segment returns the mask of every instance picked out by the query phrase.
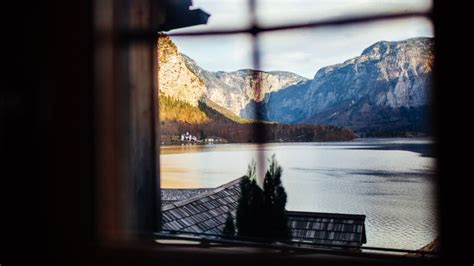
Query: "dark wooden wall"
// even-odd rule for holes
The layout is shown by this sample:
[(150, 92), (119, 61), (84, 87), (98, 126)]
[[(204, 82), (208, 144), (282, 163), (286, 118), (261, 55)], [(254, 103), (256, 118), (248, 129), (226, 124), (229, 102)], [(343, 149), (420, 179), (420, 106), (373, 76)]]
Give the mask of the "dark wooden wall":
[(159, 221), (158, 209), (160, 197), (155, 197), (159, 184), (158, 172), (159, 160), (158, 130), (156, 120), (158, 116), (157, 99), (156, 61), (156, 43), (152, 39), (147, 42), (132, 42), (123, 37), (129, 31), (143, 31), (151, 29), (153, 18), (157, 13), (153, 13), (152, 1), (146, 0), (127, 1), (97, 1), (96, 15), (98, 26), (98, 37), (95, 66), (95, 85), (97, 116), (95, 133), (98, 139), (96, 150), (97, 157), (96, 176), (100, 184), (97, 196), (100, 203), (98, 213), (101, 218), (99, 222), (104, 239), (113, 240), (134, 240), (150, 238)]

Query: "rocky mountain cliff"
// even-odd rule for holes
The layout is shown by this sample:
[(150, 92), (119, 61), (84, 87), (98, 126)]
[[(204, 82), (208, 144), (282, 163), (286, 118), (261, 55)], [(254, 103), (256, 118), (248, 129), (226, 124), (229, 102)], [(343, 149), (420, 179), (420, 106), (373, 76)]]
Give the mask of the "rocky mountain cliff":
[[(198, 66), (195, 61), (183, 54), (182, 55), (186, 66), (203, 81), (207, 90), (207, 97), (214, 102), (226, 108), (238, 116), (241, 110), (251, 101), (261, 101), (267, 93), (278, 91), (308, 79), (293, 73), (282, 71), (273, 71), (269, 72), (246, 69), (229, 72), (220, 71), (216, 72), (207, 71)], [(260, 91), (257, 91), (257, 82), (260, 82)]]
[[(227, 109), (232, 113), (244, 118), (255, 118), (255, 106), (259, 103), (263, 112), (260, 117), (272, 121), (291, 124), (326, 124), (347, 127), (360, 132), (383, 130), (396, 130), (424, 131), (427, 118), (426, 109), (429, 102), (429, 90), (431, 86), (431, 74), (434, 57), (433, 50), (434, 43), (432, 38), (416, 38), (395, 42), (380, 41), (363, 50), (361, 55), (338, 64), (321, 68), (311, 80), (289, 72), (277, 71), (269, 72), (250, 70), (241, 70), (230, 72), (213, 72), (204, 70), (193, 60), (180, 52), (167, 36), (162, 35), (159, 39), (158, 49), (159, 63), (159, 84), (161, 93), (196, 106), (203, 102), (211, 102), (221, 110)], [(255, 90), (259, 82), (260, 91)]]
[[(380, 41), (365, 49), (360, 56), (348, 60), (343, 63), (322, 68), (316, 74), (311, 82), (304, 82), (266, 95), (262, 102), (262, 108), (265, 112), (264, 117), (269, 120), (288, 123), (310, 123), (327, 124), (348, 127), (358, 131), (385, 130), (401, 130), (424, 131), (426, 119), (426, 108), (429, 102), (429, 90), (431, 86), (431, 72), (434, 59), (433, 48), (434, 43), (432, 38), (414, 38), (402, 41), (394, 42)], [(251, 101), (241, 113), (244, 116), (249, 117), (247, 109), (251, 109), (256, 104)]]
[(198, 106), (198, 101), (206, 96), (207, 91), (205, 86), (201, 79), (196, 76), (192, 71), (188, 69), (183, 58), (179, 52), (176, 46), (167, 36), (160, 34), (158, 40), (158, 85), (160, 94), (191, 104), (193, 106)]
[[(233, 72), (211, 72), (203, 70), (189, 58), (179, 53), (178, 49), (166, 35), (159, 35), (158, 46), (158, 74), (160, 126), (160, 141), (167, 144), (177, 144), (181, 143), (178, 136), (184, 132), (189, 132), (201, 140), (209, 137), (218, 138), (222, 141), (245, 143), (252, 143), (261, 140), (255, 133), (255, 126), (265, 127), (269, 133), (266, 139), (268, 141), (312, 142), (317, 141), (345, 141), (354, 139), (356, 136), (351, 130), (332, 126), (314, 125), (286, 125), (274, 123), (265, 123), (239, 117), (236, 113), (251, 100), (260, 101), (270, 92), (275, 92), (298, 82), (307, 80), (297, 75), (286, 72), (268, 72), (248, 70), (241, 70)], [(257, 87), (261, 87), (261, 93), (256, 92)]]
[[(175, 44), (165, 35), (160, 35), (158, 43), (159, 77), (159, 84), (160, 92), (166, 95), (197, 106), (199, 101), (209, 100), (231, 111), (236, 115), (240, 114), (241, 109), (245, 107), (251, 100), (257, 101), (261, 101), (267, 93), (274, 92), (302, 81), (306, 81), (307, 79), (296, 74), (282, 71), (275, 71), (269, 72), (246, 69), (229, 72), (220, 71), (216, 72), (207, 71), (203, 69), (192, 59), (185, 55), (180, 53)], [(260, 92), (255, 88), (260, 87)], [(259, 82), (259, 86), (255, 85)]]

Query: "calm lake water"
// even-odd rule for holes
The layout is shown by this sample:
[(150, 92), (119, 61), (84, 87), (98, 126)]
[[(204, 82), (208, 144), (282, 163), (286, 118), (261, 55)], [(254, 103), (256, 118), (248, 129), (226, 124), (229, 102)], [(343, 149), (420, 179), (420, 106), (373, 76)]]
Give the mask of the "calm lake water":
[(173, 146), (161, 147), (161, 187), (166, 188), (207, 188), (221, 185), (244, 175), (251, 160), (257, 158), (257, 151), (263, 151), (268, 159), (273, 153), (283, 169), (282, 181), (288, 195), (287, 210), (362, 214), (366, 215), (367, 246), (417, 249), (431, 241), (437, 236), (434, 174), (435, 160), (430, 154), (431, 142), (427, 139), (361, 139), (349, 142), (311, 143), (282, 143), (260, 146), (252, 144), (229, 144), (198, 146)]

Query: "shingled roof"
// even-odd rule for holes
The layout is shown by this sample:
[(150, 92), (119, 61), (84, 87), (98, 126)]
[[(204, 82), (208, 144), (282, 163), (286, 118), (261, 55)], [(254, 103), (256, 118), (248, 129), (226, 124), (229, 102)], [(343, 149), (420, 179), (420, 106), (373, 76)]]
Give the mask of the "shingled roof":
[[(213, 189), (192, 190), (187, 194), (184, 189), (177, 190), (177, 197), (182, 198), (189, 194), (189, 198), (177, 201), (165, 201), (169, 203), (162, 206), (162, 230), (174, 232), (185, 232), (218, 235), (222, 233), (228, 212), (232, 213), (233, 217), (236, 217), (236, 211), (240, 194), (240, 178)], [(348, 248), (359, 247), (366, 242), (365, 223), (365, 215), (305, 212), (287, 211), (289, 226), (292, 236), (292, 240), (303, 244), (338, 245), (347, 246)], [(171, 199), (173, 192), (169, 188), (166, 196)]]
[(170, 231), (183, 231), (195, 233), (201, 233), (221, 235), (229, 210), (235, 218), (235, 216), (240, 194), (240, 178), (218, 187), (213, 190), (202, 193), (188, 199), (162, 206), (162, 229)]
[(360, 247), (361, 245), (366, 243), (365, 222), (365, 215), (330, 213), (303, 212), (287, 211), (287, 215), (290, 229), (293, 241), (304, 243), (315, 243), (323, 245), (339, 245), (351, 247)]
[(209, 188), (187, 189), (163, 189), (163, 188), (159, 191), (161, 191), (161, 201), (162, 205), (167, 205), (176, 202), (182, 201), (191, 198), (200, 194), (214, 190), (214, 188)]

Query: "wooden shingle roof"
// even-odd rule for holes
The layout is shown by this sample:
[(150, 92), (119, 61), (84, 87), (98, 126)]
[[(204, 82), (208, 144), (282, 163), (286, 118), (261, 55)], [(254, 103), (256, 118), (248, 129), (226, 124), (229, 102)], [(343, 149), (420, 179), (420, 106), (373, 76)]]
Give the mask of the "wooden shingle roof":
[(220, 235), (224, 227), (225, 221), (227, 217), (227, 212), (231, 212), (235, 218), (236, 210), (240, 193), (240, 188), (239, 184), (241, 179), (239, 178), (216, 188), (185, 200), (162, 206), (162, 230), (183, 231), (195, 233), (203, 233)]
[[(222, 233), (228, 212), (231, 212), (234, 218), (236, 217), (236, 211), (240, 194), (240, 184), (241, 177), (214, 189), (190, 190), (192, 192), (186, 193), (183, 189), (177, 190), (177, 197), (182, 197), (189, 196), (189, 198), (178, 201), (167, 201), (171, 204), (166, 204), (162, 206), (162, 229), (168, 231), (176, 231), (217, 235)], [(314, 243), (322, 245), (340, 245), (350, 247), (359, 247), (366, 242), (365, 225), (365, 215), (287, 211), (289, 226), (293, 240), (303, 244)], [(166, 192), (168, 199), (174, 198), (172, 190)]]
[(214, 190), (214, 188), (210, 188), (188, 189), (163, 189), (163, 188), (160, 190), (161, 194), (161, 201), (162, 205), (167, 205), (176, 202), (185, 200), (196, 196), (200, 194)]
[(289, 226), (293, 240), (303, 243), (315, 243), (323, 245), (339, 245), (351, 247), (358, 247), (367, 242), (366, 240), (365, 225), (365, 215), (344, 214), (332, 213), (298, 212), (291, 211), (287, 211)]

